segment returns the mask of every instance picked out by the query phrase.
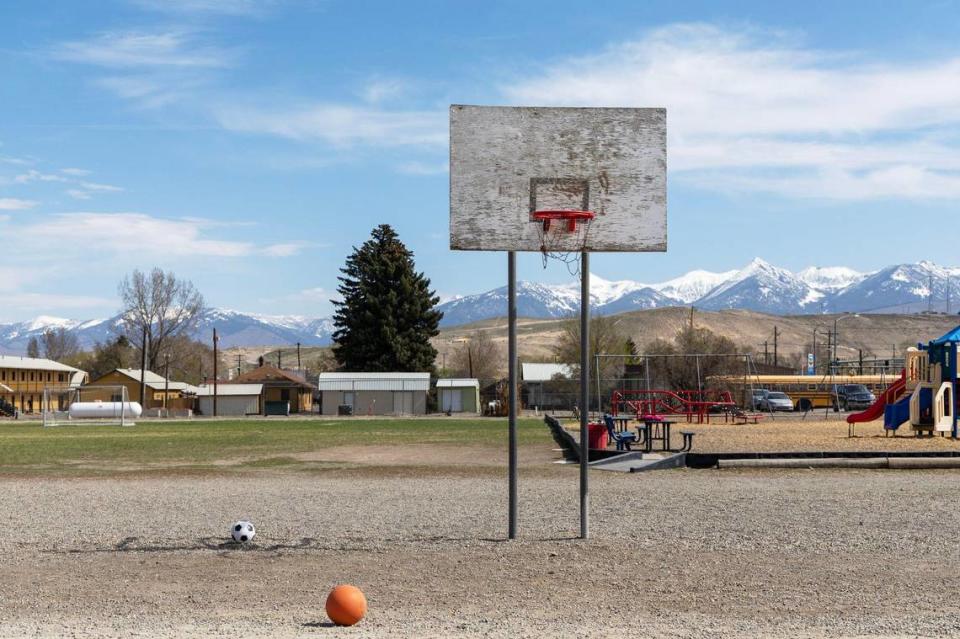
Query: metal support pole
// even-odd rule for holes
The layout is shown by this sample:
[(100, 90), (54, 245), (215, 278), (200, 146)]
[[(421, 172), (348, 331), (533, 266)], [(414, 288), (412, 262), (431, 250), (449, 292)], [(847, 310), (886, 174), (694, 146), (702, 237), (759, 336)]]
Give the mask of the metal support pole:
[(590, 312), (589, 279), (590, 275), (589, 264), (589, 254), (586, 250), (581, 255), (580, 273), (581, 277), (580, 324), (580, 435), (581, 439), (580, 464), (580, 537), (586, 540), (589, 536), (589, 506), (588, 471), (589, 439), (588, 435), (589, 379), (589, 322)]
[(600, 371), (600, 355), (598, 352), (595, 356), (595, 367), (597, 399), (597, 415), (602, 417), (603, 412), (601, 386)]
[(508, 365), (509, 388), (508, 395), (508, 473), (509, 493), (508, 538), (514, 540), (517, 536), (518, 502), (518, 467), (517, 444), (517, 370), (517, 321), (516, 298), (516, 253), (511, 250), (508, 254)]

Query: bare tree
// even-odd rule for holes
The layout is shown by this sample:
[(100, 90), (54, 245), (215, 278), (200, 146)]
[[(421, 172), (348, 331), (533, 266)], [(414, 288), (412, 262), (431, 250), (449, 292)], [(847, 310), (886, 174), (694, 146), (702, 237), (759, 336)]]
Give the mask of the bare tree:
[[(590, 318), (589, 329), (589, 350), (591, 377), (596, 376), (596, 371), (592, 370), (596, 362), (594, 355), (599, 354), (632, 355), (633, 344), (622, 331), (618, 318), (601, 315), (595, 315)], [(554, 354), (559, 362), (570, 365), (573, 371), (579, 371), (580, 357), (580, 321), (578, 317), (572, 317), (561, 323), (561, 333), (554, 346)], [(624, 362), (622, 358), (600, 358), (600, 375), (603, 380), (613, 380), (620, 375)]]
[(139, 347), (145, 330), (147, 347), (147, 367), (155, 372), (163, 362), (169, 345), (175, 337), (187, 337), (196, 326), (205, 309), (204, 299), (189, 280), (178, 279), (174, 273), (155, 268), (147, 275), (136, 269), (120, 283), (119, 292), (123, 305), (122, 315), (124, 322), (124, 331), (131, 343)]
[(43, 352), (45, 358), (56, 361), (62, 361), (66, 359), (74, 357), (80, 351), (79, 342), (75, 334), (68, 331), (62, 327), (55, 329), (48, 329), (43, 333), (40, 341)]
[(477, 330), (464, 339), (454, 351), (452, 355), (451, 368), (454, 374), (458, 376), (486, 380), (498, 379), (505, 360), (501, 347), (495, 342), (487, 331)]
[[(650, 367), (654, 377), (674, 390), (695, 390), (705, 385), (707, 378), (715, 375), (744, 374), (743, 358), (737, 357), (725, 357), (725, 355), (737, 354), (742, 352), (733, 341), (706, 328), (695, 328), (685, 324), (677, 333), (672, 341), (657, 339), (648, 344), (645, 351), (650, 356)], [(705, 357), (683, 357), (683, 355), (708, 355)]]

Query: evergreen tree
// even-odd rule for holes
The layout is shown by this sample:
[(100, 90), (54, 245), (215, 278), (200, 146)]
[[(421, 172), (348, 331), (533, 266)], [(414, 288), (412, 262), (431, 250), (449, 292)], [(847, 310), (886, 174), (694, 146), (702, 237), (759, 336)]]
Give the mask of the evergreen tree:
[(27, 357), (32, 358), (40, 358), (40, 349), (38, 340), (36, 336), (31, 336), (28, 342), (27, 349)]
[(334, 355), (342, 370), (373, 372), (413, 372), (432, 371), (437, 352), (430, 342), (430, 338), (436, 336), (442, 313), (434, 309), (439, 299), (430, 288), (430, 281), (421, 273), (416, 273), (412, 252), (407, 249), (390, 226), (383, 224), (374, 229), (369, 240), (349, 256), (339, 278), (338, 292), (343, 299), (331, 301), (335, 307)]

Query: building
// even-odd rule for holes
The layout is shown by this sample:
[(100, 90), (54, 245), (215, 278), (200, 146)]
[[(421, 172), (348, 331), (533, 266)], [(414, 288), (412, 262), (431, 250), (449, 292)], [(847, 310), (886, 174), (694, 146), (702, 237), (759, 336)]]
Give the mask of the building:
[[(217, 394), (217, 416), (242, 416), (263, 414), (263, 384), (255, 384), (218, 383), (216, 390)], [(196, 389), (197, 405), (200, 415), (210, 416), (214, 414), (213, 404), (214, 390), (214, 385), (201, 385)]]
[(44, 387), (74, 387), (82, 385), (87, 379), (87, 373), (75, 368), (47, 359), (0, 355), (0, 415), (12, 416), (16, 411), (23, 413), (41, 413)]
[(259, 384), (263, 385), (262, 400), (262, 414), (279, 414), (311, 412), (313, 408), (313, 394), (317, 387), (309, 383), (302, 377), (291, 371), (280, 369), (269, 365), (265, 365), (246, 372), (231, 381), (236, 384)]
[(454, 413), (480, 413), (479, 388), (479, 381), (474, 378), (461, 378), (457, 379), (438, 379), (436, 385), (438, 393), (438, 405), (441, 412)]
[[(175, 382), (148, 370), (143, 377), (146, 388), (143, 408), (145, 412), (151, 409), (164, 408), (180, 410), (192, 408), (194, 387), (183, 382)], [(129, 401), (140, 402), (141, 369), (116, 369), (90, 382), (91, 385), (114, 385), (126, 387)]]
[(321, 413), (325, 415), (334, 415), (349, 411), (347, 414), (362, 415), (426, 415), (427, 395), (430, 389), (430, 373), (386, 373), (320, 373), (318, 383), (321, 399)]
[(577, 402), (577, 386), (573, 386), (570, 382), (573, 377), (573, 368), (567, 364), (545, 363), (521, 363), (522, 399), (523, 407), (530, 409), (565, 410), (571, 409)]

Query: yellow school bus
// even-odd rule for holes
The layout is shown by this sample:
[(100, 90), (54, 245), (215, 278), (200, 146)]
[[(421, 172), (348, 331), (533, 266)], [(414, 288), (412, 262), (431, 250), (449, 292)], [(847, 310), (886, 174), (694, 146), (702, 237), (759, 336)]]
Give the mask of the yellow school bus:
[(830, 374), (805, 375), (735, 375), (715, 376), (708, 378), (708, 383), (713, 387), (729, 390), (749, 408), (752, 408), (751, 396), (752, 392), (761, 389), (786, 393), (793, 402), (796, 410), (802, 411), (829, 407), (844, 408), (842, 398), (842, 386), (850, 384), (863, 385), (877, 397), (890, 384), (899, 377), (888, 374), (858, 375)]

